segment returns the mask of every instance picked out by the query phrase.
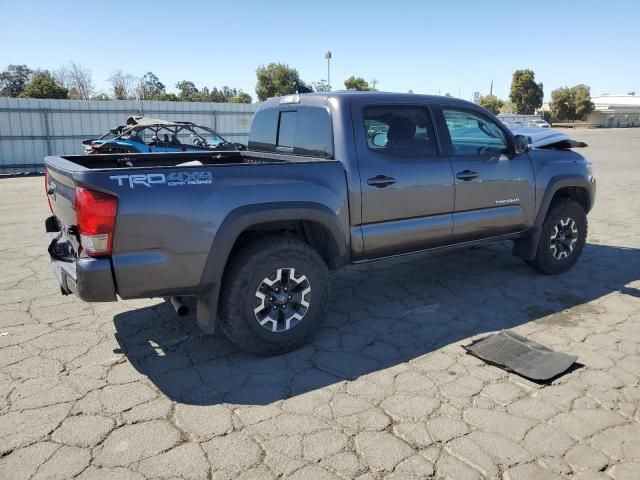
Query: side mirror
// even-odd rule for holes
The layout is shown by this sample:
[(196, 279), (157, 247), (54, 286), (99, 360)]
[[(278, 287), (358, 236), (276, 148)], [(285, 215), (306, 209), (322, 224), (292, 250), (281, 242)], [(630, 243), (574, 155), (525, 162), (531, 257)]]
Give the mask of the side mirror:
[(528, 152), (532, 148), (531, 146), (529, 137), (525, 135), (515, 135), (515, 144), (516, 154), (520, 154)]

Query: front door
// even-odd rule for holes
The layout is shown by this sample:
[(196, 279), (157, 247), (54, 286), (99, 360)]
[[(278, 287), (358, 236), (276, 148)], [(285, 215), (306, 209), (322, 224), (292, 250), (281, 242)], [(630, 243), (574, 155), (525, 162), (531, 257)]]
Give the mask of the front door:
[(451, 233), (454, 202), (453, 175), (449, 158), (440, 154), (429, 109), (426, 105), (368, 104), (353, 102), (352, 111), (358, 164), (360, 173), (362, 198), (362, 231), (365, 258), (373, 258), (437, 246), (445, 241)]
[(445, 132), (449, 134), (451, 159), (455, 181), (455, 199), (453, 236), (455, 240), (464, 241), (518, 232), (524, 230), (532, 220), (535, 192), (535, 184), (531, 162), (527, 153), (515, 155), (509, 144), (506, 132), (493, 119), (479, 112), (457, 107), (443, 106), (440, 115), (446, 125)]

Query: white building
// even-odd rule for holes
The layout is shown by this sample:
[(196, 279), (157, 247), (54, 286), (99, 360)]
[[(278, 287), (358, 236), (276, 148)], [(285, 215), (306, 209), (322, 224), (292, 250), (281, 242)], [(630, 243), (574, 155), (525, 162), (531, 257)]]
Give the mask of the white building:
[(603, 95), (590, 98), (595, 106), (595, 110), (587, 116), (587, 121), (602, 127), (640, 127), (640, 96), (632, 95)]

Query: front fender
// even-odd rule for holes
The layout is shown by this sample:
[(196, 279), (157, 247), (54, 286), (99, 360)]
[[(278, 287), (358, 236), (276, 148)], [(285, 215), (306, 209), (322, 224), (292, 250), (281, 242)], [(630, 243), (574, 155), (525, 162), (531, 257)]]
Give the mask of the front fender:
[(560, 189), (568, 187), (575, 187), (584, 189), (587, 193), (588, 197), (588, 206), (587, 213), (592, 207), (595, 200), (595, 180), (578, 175), (572, 174), (560, 174), (555, 176), (548, 182), (540, 201), (533, 225), (528, 234), (519, 239), (514, 242), (513, 251), (513, 255), (530, 260), (535, 258), (539, 243), (543, 224), (555, 195)]
[(554, 196), (560, 189), (567, 187), (575, 187), (584, 189), (587, 193), (588, 197), (588, 205), (587, 214), (593, 206), (595, 198), (595, 181), (591, 181), (587, 178), (573, 174), (561, 174), (554, 177), (549, 181), (542, 197), (534, 223), (534, 227), (541, 227), (545, 219)]

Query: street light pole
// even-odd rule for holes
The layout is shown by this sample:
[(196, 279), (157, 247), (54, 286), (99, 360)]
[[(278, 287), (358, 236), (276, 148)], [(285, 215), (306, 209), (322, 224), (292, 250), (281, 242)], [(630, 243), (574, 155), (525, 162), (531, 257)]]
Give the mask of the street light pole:
[(325, 58), (327, 61), (327, 82), (329, 90), (330, 91), (331, 91), (330, 72), (330, 61), (332, 57), (331, 51), (327, 51), (325, 54)]

